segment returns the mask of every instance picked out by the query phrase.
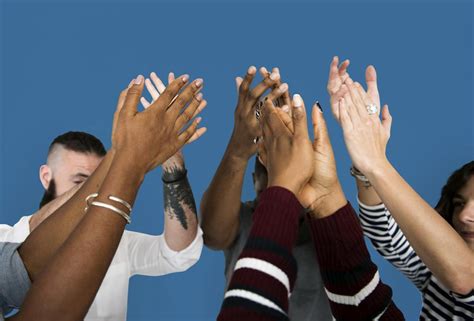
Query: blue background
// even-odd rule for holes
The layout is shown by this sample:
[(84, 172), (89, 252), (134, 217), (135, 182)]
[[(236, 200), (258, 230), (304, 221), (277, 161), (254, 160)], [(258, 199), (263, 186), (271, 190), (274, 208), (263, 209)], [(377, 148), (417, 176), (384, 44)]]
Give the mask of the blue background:
[[(81, 130), (96, 134), (109, 147), (112, 118), (117, 96), (134, 76), (155, 71), (165, 78), (169, 71), (205, 78), (205, 96), (209, 103), (202, 115), (209, 132), (198, 141), (184, 149), (191, 182), (198, 204), (220, 160), (231, 132), (236, 99), (234, 77), (244, 73), (249, 65), (279, 66), (292, 91), (301, 93), (308, 105), (318, 98), (325, 108), (341, 180), (348, 198), (355, 204), (355, 187), (348, 170), (350, 164), (339, 127), (330, 115), (326, 90), (328, 66), (333, 55), (351, 59), (350, 71), (353, 78), (363, 82), (365, 66), (373, 63), (378, 71), (382, 103), (389, 103), (394, 120), (388, 153), (391, 161), (410, 184), (432, 205), (436, 203), (445, 180), (453, 170), (474, 158), (473, 116), (472, 45), (472, 1), (404, 2), (273, 2), (151, 2), (147, 1), (111, 2), (29, 2), (20, 0), (3, 2), (1, 6), (1, 94), (0, 223), (14, 224), (19, 217), (34, 212), (43, 192), (38, 177), (38, 168), (45, 160), (48, 145), (55, 136), (69, 130)], [(136, 277), (131, 280), (128, 320), (210, 320), (215, 318), (222, 300), (224, 281), (222, 253), (205, 249), (199, 262), (189, 272), (156, 278)], [(140, 192), (131, 229), (152, 234), (161, 234), (163, 224), (161, 183), (159, 170), (148, 176)], [(385, 282), (393, 287), (394, 299), (409, 320), (416, 320), (420, 307), (420, 296), (412, 285), (371, 250)], [(250, 174), (253, 161), (247, 172), (243, 194), (244, 200), (254, 197)]]

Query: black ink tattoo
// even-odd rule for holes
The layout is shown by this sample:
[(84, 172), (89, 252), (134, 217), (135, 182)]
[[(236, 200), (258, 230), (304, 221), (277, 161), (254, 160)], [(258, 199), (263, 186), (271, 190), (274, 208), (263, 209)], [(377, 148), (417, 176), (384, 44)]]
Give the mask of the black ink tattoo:
[[(197, 216), (196, 206), (190, 185), (186, 175), (186, 170), (175, 167), (163, 171), (163, 182), (164, 202), (165, 210), (171, 219), (176, 218), (178, 219), (183, 228), (187, 230), (188, 224), (184, 206), (190, 209)], [(172, 183), (165, 183), (170, 182)]]

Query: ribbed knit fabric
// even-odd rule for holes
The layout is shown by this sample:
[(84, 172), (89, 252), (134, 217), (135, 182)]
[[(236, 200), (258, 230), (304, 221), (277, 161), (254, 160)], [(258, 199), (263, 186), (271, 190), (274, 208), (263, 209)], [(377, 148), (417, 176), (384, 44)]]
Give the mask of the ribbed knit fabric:
[(318, 261), (333, 315), (336, 320), (404, 320), (403, 315), (393, 302), (391, 288), (381, 282), (377, 267), (371, 260), (363, 238), (363, 233), (356, 215), (351, 205), (346, 205), (330, 216), (320, 219), (315, 219), (308, 214), (308, 218)]
[(298, 226), (298, 217), (303, 209), (293, 193), (283, 188), (277, 187), (272, 187), (267, 189), (261, 194), (259, 203), (253, 215), (253, 225), (247, 243), (238, 260), (219, 315), (218, 320), (234, 321), (252, 320), (288, 320), (288, 299), (295, 282), (297, 270), (296, 262), (291, 253), (296, 241)]

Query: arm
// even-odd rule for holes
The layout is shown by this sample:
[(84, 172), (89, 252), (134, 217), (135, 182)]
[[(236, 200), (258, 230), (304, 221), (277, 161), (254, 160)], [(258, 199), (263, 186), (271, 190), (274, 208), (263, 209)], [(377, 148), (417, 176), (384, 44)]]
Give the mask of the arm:
[[(181, 251), (187, 248), (196, 238), (198, 231), (198, 225), (197, 212), (194, 198), (191, 187), (188, 180), (182, 151), (181, 150), (164, 162), (162, 166), (163, 194), (164, 198), (165, 220), (164, 234), (166, 243), (163, 247), (167, 246), (173, 251)], [(152, 103), (148, 102), (143, 96), (140, 101), (146, 110), (153, 102), (157, 100), (164, 91), (166, 87), (160, 78), (153, 71), (145, 82), (148, 91), (152, 98)], [(197, 98), (201, 101), (199, 106), (192, 118), (201, 112), (206, 107), (207, 102), (202, 99), (202, 94), (198, 94)], [(202, 128), (190, 139), (189, 143), (197, 139), (204, 134), (207, 128)], [(170, 72), (168, 76), (168, 85), (175, 80), (174, 73)], [(194, 242), (199, 247), (200, 242)], [(142, 260), (137, 257), (138, 261)]]
[[(83, 319), (96, 293), (112, 259), (121, 238), (126, 222), (122, 217), (101, 207), (91, 206), (84, 218), (42, 273), (29, 292), (21, 311), (14, 319), (29, 320), (33, 318), (37, 320), (76, 320)], [(175, 103), (170, 105), (171, 100), (187, 82), (187, 76), (177, 79), (149, 111), (138, 113), (136, 108), (143, 89), (143, 77), (139, 76), (134, 85), (129, 89), (122, 109), (119, 114), (115, 147), (117, 152), (107, 175), (95, 200), (110, 204), (108, 195), (118, 196), (132, 205), (145, 174), (160, 164), (179, 149), (195, 133), (198, 124), (196, 120), (182, 133), (182, 128), (188, 124), (189, 117), (197, 108), (198, 104), (193, 98), (198, 86), (195, 82), (184, 89)], [(193, 100), (185, 110), (181, 113), (183, 107)], [(121, 210), (127, 210), (123, 205)]]
[[(312, 212), (309, 216), (312, 235), (315, 248), (323, 279), (333, 315), (336, 319), (347, 320), (373, 320), (377, 319), (404, 320), (403, 315), (392, 300), (392, 291), (390, 287), (381, 282), (377, 267), (371, 260), (364, 242), (362, 231), (354, 211), (350, 205), (346, 203), (334, 213)], [(339, 206), (342, 204), (329, 197), (327, 201)]]
[(256, 119), (254, 107), (262, 95), (279, 80), (279, 74), (274, 72), (263, 80), (260, 84), (251, 90), (250, 85), (256, 73), (256, 67), (250, 67), (244, 79), (237, 77), (236, 82), (239, 89), (239, 97), (234, 116), (234, 129), (226, 150), (217, 170), (208, 188), (204, 194), (201, 203), (201, 225), (204, 232), (204, 241), (206, 245), (214, 249), (227, 249), (236, 238), (239, 227), (239, 212), (241, 204), (241, 194), (244, 176), (249, 158), (256, 152), (256, 146), (253, 142), (254, 138), (262, 135)]
[(83, 183), (75, 186), (68, 191), (64, 193), (45, 205), (37, 211), (32, 215), (29, 222), (30, 232), (32, 232), (37, 227), (46, 219), (63, 205), (67, 201), (82, 187)]
[(217, 320), (288, 320), (288, 300), (296, 280), (296, 261), (292, 255), (292, 250), (296, 242), (299, 216), (303, 209), (300, 204), (299, 200), (295, 197), (311, 177), (313, 160), (313, 153), (307, 130), (306, 119), (302, 99), (297, 95), (292, 112), (293, 118), (289, 120), (294, 131), (289, 130), (280, 119), (271, 99), (266, 100), (262, 122), (263, 142), (258, 145), (268, 172), (269, 187), (261, 194), (261, 199), (253, 216), (253, 225), (245, 247), (237, 262), (219, 315)]
[(469, 293), (474, 287), (474, 255), (467, 245), (451, 226), (410, 187), (387, 160), (385, 150), (389, 138), (391, 123), (391, 117), (386, 106), (382, 112), (382, 122), (376, 114), (369, 115), (365, 106), (371, 103), (370, 98), (360, 85), (351, 81), (346, 81), (347, 92), (341, 100), (339, 105), (340, 119), (346, 145), (354, 165), (368, 178), (396, 221), (411, 245), (421, 259), (435, 276), (446, 286), (454, 292), (465, 294)]
[(62, 245), (84, 216), (84, 199), (91, 194), (97, 192), (104, 178), (110, 167), (113, 157), (113, 151), (110, 150), (99, 166), (72, 198), (64, 204), (52, 215), (47, 219), (33, 231), (21, 246), (18, 251), (24, 262), (32, 282), (36, 281), (39, 274), (50, 261), (53, 256)]
[(294, 286), (297, 271), (296, 260), (291, 254), (297, 238), (298, 218), (302, 208), (293, 193), (281, 187), (270, 187), (262, 193), (261, 199), (253, 216), (253, 223), (248, 240), (238, 260), (221, 308), (218, 320), (288, 320), (288, 314), (289, 296)]

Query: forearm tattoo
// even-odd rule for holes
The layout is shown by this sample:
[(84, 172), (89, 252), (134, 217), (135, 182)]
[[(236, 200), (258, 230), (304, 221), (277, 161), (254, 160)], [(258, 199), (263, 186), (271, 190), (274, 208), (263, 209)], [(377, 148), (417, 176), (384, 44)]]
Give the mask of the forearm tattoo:
[(191, 210), (197, 216), (196, 206), (191, 187), (188, 180), (185, 169), (174, 167), (173, 168), (164, 170), (162, 177), (164, 184), (163, 190), (164, 194), (164, 201), (165, 211), (170, 219), (177, 219), (183, 228), (187, 230), (188, 228), (188, 222), (186, 214), (186, 209)]

